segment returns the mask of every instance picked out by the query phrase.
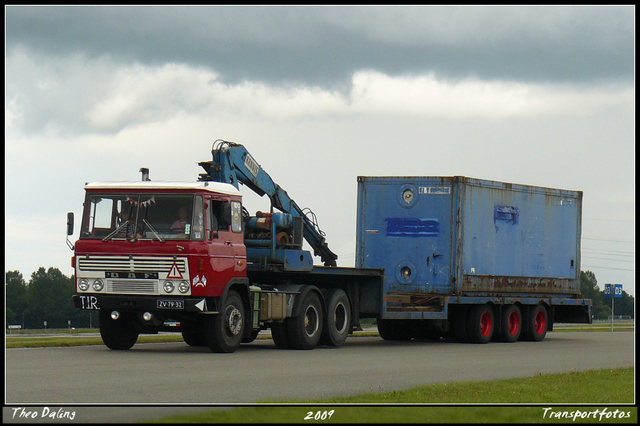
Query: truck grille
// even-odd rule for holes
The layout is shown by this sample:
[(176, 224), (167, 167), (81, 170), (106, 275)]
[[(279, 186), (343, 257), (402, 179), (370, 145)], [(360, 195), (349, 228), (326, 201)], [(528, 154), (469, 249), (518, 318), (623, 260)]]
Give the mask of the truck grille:
[(180, 272), (184, 274), (186, 271), (186, 258), (163, 257), (109, 256), (92, 256), (90, 257), (78, 257), (78, 267), (79, 271), (120, 271), (143, 272), (169, 272), (175, 262)]
[[(77, 260), (78, 276), (82, 276), (95, 278), (97, 275), (104, 278), (106, 282), (105, 290), (106, 294), (140, 294), (144, 295), (163, 294), (161, 285), (165, 278), (174, 279), (182, 275), (180, 279), (190, 281), (186, 258), (161, 257), (123, 256), (79, 256)], [(179, 273), (176, 272), (176, 267)]]

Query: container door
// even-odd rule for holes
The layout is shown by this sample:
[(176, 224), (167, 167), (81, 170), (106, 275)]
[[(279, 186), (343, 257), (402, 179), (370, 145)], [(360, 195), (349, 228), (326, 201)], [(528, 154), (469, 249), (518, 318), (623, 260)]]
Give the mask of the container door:
[(452, 208), (453, 190), (452, 180), (445, 178), (422, 178), (360, 178), (359, 195), (357, 263), (361, 267), (385, 268), (385, 292), (412, 293), (450, 293)]

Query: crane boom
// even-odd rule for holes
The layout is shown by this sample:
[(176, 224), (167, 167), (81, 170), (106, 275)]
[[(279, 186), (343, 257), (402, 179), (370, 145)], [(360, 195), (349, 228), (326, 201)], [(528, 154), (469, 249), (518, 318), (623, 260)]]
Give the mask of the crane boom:
[(212, 161), (200, 162), (199, 165), (207, 172), (199, 177), (199, 181), (214, 181), (233, 184), (239, 190), (239, 183), (245, 185), (260, 196), (267, 195), (271, 202), (272, 207), (284, 213), (303, 219), (303, 234), (304, 238), (314, 250), (314, 255), (320, 256), (325, 266), (336, 266), (337, 255), (330, 250), (322, 232), (319, 228), (312, 212), (300, 208), (294, 200), (290, 198), (286, 191), (276, 184), (266, 171), (256, 162), (243, 145), (236, 143), (217, 139), (212, 150)]

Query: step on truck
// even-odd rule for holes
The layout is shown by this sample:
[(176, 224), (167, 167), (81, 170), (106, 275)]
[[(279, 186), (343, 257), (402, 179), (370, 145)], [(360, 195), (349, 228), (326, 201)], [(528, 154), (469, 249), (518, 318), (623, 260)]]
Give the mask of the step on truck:
[[(492, 341), (542, 340), (555, 322), (591, 323), (591, 301), (581, 297), (579, 283), (582, 192), (512, 184), (462, 177), (358, 177), (356, 267), (339, 267), (313, 212), (300, 206), (275, 182), (241, 144), (219, 140), (214, 143), (211, 160), (198, 163), (205, 170), (194, 183), (151, 181), (147, 169), (141, 169), (142, 181), (87, 183), (79, 237), (72, 245), (75, 276), (74, 304), (77, 309), (98, 311), (100, 332), (106, 347), (117, 350), (131, 349), (140, 333), (179, 332), (188, 345), (208, 347), (212, 352), (229, 353), (256, 339), (260, 331), (269, 329), (276, 347), (284, 349), (312, 349), (318, 345), (341, 346), (365, 319), (375, 319), (381, 337), (386, 340), (433, 340), (452, 337), (462, 342), (485, 343)], [(270, 200), (270, 211), (251, 214), (242, 205), (241, 185)], [(74, 214), (67, 214), (67, 236), (73, 235)], [(314, 254), (302, 247), (305, 240)], [(322, 266), (313, 262), (319, 256)]]

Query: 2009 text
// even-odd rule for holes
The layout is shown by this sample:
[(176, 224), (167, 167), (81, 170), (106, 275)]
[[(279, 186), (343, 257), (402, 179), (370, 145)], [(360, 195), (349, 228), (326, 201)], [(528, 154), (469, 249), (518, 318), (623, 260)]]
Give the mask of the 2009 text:
[(330, 419), (332, 415), (333, 415), (335, 410), (332, 410), (328, 411), (319, 411), (314, 413), (313, 411), (309, 411), (304, 419), (305, 420), (326, 420)]

